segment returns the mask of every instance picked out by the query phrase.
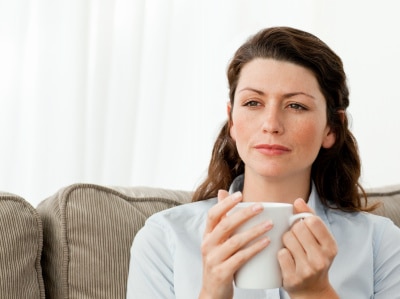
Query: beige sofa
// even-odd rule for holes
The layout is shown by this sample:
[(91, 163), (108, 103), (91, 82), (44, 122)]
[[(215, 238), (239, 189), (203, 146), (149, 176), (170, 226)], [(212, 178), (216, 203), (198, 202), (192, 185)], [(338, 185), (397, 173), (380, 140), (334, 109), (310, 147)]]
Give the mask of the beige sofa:
[[(142, 187), (112, 188), (90, 184), (75, 184), (61, 189), (57, 193), (41, 202), (35, 209), (21, 197), (6, 193), (0, 193), (0, 235), (1, 239), (0, 254), (0, 298), (80, 298), (94, 298), (98, 299), (125, 298), (130, 246), (135, 235), (150, 215), (158, 211), (190, 201), (191, 192)], [(383, 204), (375, 213), (389, 217), (400, 227), (400, 185), (368, 190), (371, 202), (380, 200)]]

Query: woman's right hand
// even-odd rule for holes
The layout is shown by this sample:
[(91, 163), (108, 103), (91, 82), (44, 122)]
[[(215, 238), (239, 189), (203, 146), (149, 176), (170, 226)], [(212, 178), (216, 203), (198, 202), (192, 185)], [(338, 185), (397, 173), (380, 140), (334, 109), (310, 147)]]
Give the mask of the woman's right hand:
[(231, 195), (226, 190), (220, 190), (218, 194), (218, 203), (209, 210), (201, 250), (202, 250), (203, 270), (202, 287), (199, 299), (211, 298), (215, 299), (220, 298), (227, 298), (231, 299), (233, 296), (233, 281), (234, 273), (247, 261), (267, 246), (269, 243), (269, 238), (262, 238), (247, 247), (243, 247), (248, 243), (272, 228), (272, 223), (261, 223), (245, 232), (233, 235), (237, 227), (247, 220), (261, 212), (263, 208), (261, 204), (256, 204), (227, 216), (228, 211), (232, 209), (236, 204), (242, 200), (242, 195), (239, 191)]

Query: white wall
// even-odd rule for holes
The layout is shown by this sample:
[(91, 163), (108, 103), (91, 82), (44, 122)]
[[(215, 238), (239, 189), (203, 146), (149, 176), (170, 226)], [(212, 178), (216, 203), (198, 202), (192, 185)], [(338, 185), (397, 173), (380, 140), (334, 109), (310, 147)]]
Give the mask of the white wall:
[[(225, 5), (212, 4), (208, 11), (202, 13), (207, 21), (202, 25), (204, 34), (202, 38), (204, 43), (201, 55), (204, 64), (201, 75), (201, 100), (205, 105), (190, 113), (207, 115), (189, 127), (203, 146), (190, 157), (191, 148), (185, 149), (181, 157), (189, 163), (191, 170), (180, 169), (187, 175), (185, 184), (174, 178), (169, 178), (164, 186), (170, 186), (190, 188), (208, 161), (207, 153), (210, 149), (213, 141), (209, 136), (215, 136), (216, 132), (215, 126), (225, 118), (224, 106), (227, 99), (225, 72), (227, 63), (236, 48), (251, 34), (263, 27), (280, 25), (297, 27), (314, 33), (332, 47), (343, 60), (349, 83), (351, 104), (348, 110), (352, 119), (352, 129), (358, 141), (363, 165), (362, 172), (362, 183), (367, 187), (376, 187), (400, 183), (400, 160), (398, 156), (400, 145), (400, 93), (398, 89), (400, 82), (400, 39), (398, 35), (400, 20), (397, 15), (400, 10), (400, 1), (364, 1), (343, 1), (251, 1), (252, 5), (243, 6), (241, 1), (233, 1), (238, 7), (229, 6), (230, 1), (224, 1)], [(179, 81), (182, 75), (176, 74), (173, 78)], [(298, 14), (287, 14), (296, 10)]]
[(238, 46), (250, 35), (264, 27), (280, 25), (296, 27), (316, 34), (342, 56), (349, 81), (353, 132), (358, 139), (363, 165), (362, 181), (367, 188), (400, 183), (400, 160), (398, 156), (400, 145), (400, 94), (398, 90), (400, 62), (400, 40), (398, 36), (400, 3), (395, 0), (370, 1), (270, 0), (206, 0), (202, 1), (176, 0), (110, 0), (106, 1), (74, 0), (9, 1), (0, 0), (0, 81), (0, 171), (0, 190), (20, 194), (34, 205), (63, 186), (78, 182), (86, 182), (109, 185), (139, 185), (190, 190), (198, 185), (206, 171), (214, 139), (225, 116), (228, 93), (225, 71), (229, 60)]
[(400, 94), (397, 90), (400, 78), (398, 71), (400, 67), (400, 38), (396, 32), (400, 25), (400, 20), (397, 13), (400, 9), (400, 1), (363, 1), (361, 5), (356, 1), (347, 1), (345, 5), (335, 5), (336, 2), (331, 2), (319, 16), (319, 24), (326, 24), (321, 29), (321, 35), (337, 52), (342, 58), (348, 75), (351, 97), (351, 103), (349, 111), (353, 118), (352, 129), (358, 141), (363, 165), (362, 183), (367, 187), (400, 183), (400, 160), (398, 156), (400, 145), (400, 119), (399, 115), (400, 103)]

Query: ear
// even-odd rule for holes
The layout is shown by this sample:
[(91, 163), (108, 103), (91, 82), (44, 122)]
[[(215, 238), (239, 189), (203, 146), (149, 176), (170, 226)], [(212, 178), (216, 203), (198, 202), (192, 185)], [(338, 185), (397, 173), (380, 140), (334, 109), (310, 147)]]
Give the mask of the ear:
[(230, 135), (233, 140), (235, 140), (235, 135), (233, 127), (232, 114), (232, 106), (230, 102), (228, 100), (227, 107), (227, 111), (228, 123)]
[(230, 121), (231, 117), (232, 106), (229, 100), (227, 103), (227, 116)]
[(336, 136), (335, 131), (334, 133), (328, 125), (326, 132), (322, 142), (322, 147), (326, 149), (330, 148), (335, 144), (336, 140)]

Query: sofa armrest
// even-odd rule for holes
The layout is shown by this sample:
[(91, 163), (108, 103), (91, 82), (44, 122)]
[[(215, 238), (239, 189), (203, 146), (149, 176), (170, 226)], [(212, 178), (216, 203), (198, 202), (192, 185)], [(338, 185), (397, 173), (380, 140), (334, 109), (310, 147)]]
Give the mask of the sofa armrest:
[(42, 224), (39, 216), (35, 209), (23, 198), (10, 193), (0, 192), (0, 238), (1, 242), (0, 251), (0, 298), (36, 298), (44, 299), (45, 296), (40, 259), (42, 251)]

